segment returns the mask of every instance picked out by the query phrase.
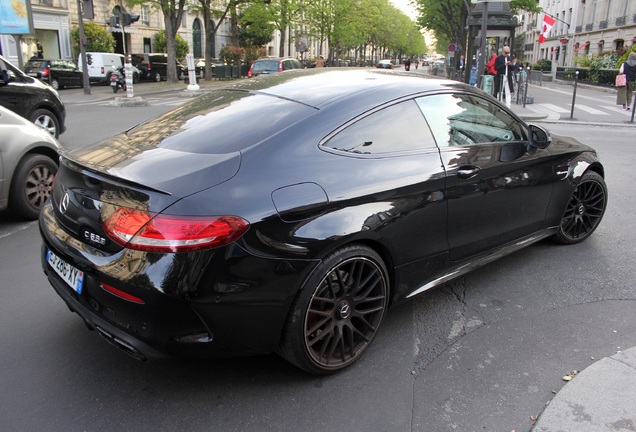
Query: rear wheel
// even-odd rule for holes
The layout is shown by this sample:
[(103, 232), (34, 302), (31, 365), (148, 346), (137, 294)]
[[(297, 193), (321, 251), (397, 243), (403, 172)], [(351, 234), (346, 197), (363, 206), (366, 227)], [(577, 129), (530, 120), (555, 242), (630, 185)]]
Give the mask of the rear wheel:
[(50, 196), (54, 178), (58, 168), (55, 162), (47, 156), (34, 154), (25, 156), (16, 169), (11, 185), (9, 204), (12, 212), (21, 217), (28, 219), (36, 219), (46, 200)]
[(604, 214), (607, 203), (607, 188), (604, 180), (602, 176), (595, 172), (590, 171), (584, 174), (572, 195), (567, 205), (555, 238), (559, 242), (565, 244), (573, 244), (581, 242), (591, 235), (599, 224)]
[(53, 89), (58, 90), (62, 88), (58, 79), (54, 78), (52, 78), (51, 81), (51, 87), (53, 87)]
[(291, 308), (279, 352), (289, 361), (304, 370), (316, 374), (329, 374), (344, 369), (361, 357), (372, 341), (383, 319), (388, 301), (388, 278), (386, 268), (382, 260), (376, 252), (362, 245), (352, 245), (333, 252), (319, 266), (299, 293)]
[(161, 82), (162, 78), (161, 74), (160, 72), (156, 72), (155, 76), (154, 77), (156, 82)]
[(60, 131), (60, 126), (58, 121), (56, 117), (49, 111), (45, 109), (38, 109), (33, 113), (31, 117), (31, 121), (38, 126), (46, 130), (53, 136), (56, 138), (58, 138)]

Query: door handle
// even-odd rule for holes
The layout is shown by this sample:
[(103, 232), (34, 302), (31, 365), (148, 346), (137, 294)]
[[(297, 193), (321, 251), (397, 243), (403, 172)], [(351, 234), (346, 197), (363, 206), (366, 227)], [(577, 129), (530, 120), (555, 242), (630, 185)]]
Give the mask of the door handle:
[(479, 167), (475, 166), (461, 166), (457, 171), (457, 176), (461, 179), (469, 179), (475, 177), (479, 173), (480, 169)]

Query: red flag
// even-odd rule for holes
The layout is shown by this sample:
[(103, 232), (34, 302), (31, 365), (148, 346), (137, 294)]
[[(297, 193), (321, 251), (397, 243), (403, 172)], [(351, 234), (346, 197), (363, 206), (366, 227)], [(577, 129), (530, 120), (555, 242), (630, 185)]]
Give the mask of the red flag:
[(539, 43), (543, 43), (544, 42), (546, 37), (555, 23), (556, 21), (555, 19), (550, 16), (546, 14), (544, 14), (543, 22), (540, 34), (538, 41)]

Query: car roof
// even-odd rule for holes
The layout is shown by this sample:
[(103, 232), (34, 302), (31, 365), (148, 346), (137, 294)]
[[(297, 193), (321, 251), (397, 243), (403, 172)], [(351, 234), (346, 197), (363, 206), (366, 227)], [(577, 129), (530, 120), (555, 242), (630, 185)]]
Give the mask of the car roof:
[(316, 108), (320, 108), (348, 97), (352, 97), (365, 93), (373, 94), (379, 102), (383, 99), (387, 101), (409, 95), (447, 87), (462, 86), (465, 90), (472, 87), (454, 81), (431, 78), (399, 71), (380, 71), (376, 69), (344, 68), (317, 68), (319, 69), (295, 70), (287, 71), (283, 74), (274, 74), (266, 77), (237, 84), (229, 88), (253, 92), (260, 92), (301, 103)]

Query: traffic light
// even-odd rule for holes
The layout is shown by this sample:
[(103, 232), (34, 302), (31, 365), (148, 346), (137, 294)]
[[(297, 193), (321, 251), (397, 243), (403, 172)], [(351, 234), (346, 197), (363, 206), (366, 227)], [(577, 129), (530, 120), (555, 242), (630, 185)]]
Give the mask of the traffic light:
[(115, 27), (113, 28), (119, 27), (120, 23), (120, 17), (117, 15), (112, 15), (110, 19), (111, 20), (107, 20), (107, 23), (111, 25), (111, 27)]
[(124, 26), (129, 26), (133, 23), (137, 22), (140, 18), (140, 15), (136, 14), (123, 13), (122, 16), (122, 21)]

